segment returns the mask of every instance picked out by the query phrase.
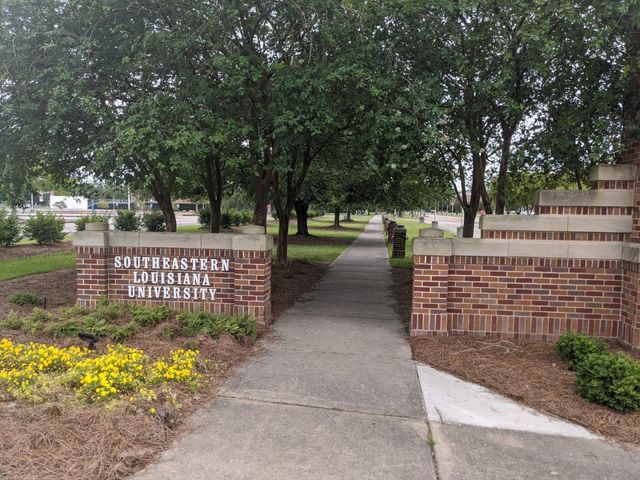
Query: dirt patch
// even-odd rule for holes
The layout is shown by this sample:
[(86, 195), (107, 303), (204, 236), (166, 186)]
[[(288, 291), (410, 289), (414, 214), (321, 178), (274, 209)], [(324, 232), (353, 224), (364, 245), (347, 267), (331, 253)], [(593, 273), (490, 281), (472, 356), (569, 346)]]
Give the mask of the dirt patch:
[(295, 261), (283, 266), (278, 265), (274, 265), (272, 269), (272, 310), (274, 319), (277, 319), (283, 311), (292, 306), (300, 296), (310, 291), (313, 287), (323, 276), (326, 272), (329, 266), (325, 264), (312, 263)]
[(640, 445), (640, 412), (623, 413), (589, 402), (578, 395), (575, 390), (575, 373), (568, 370), (556, 353), (552, 344), (540, 342), (508, 341), (488, 337), (452, 336), (448, 337), (417, 337), (409, 338), (414, 358), (462, 379), (480, 384), (526, 405), (552, 415), (566, 419), (581, 425), (596, 433), (619, 441)]
[(39, 245), (35, 244), (19, 245), (8, 247), (0, 247), (0, 260), (23, 257), (59, 253), (73, 250), (72, 242), (62, 242), (51, 245)]
[(28, 314), (33, 308), (29, 306), (20, 307), (13, 304), (9, 303), (9, 297), (15, 293), (22, 292), (35, 293), (47, 298), (47, 309), (71, 305), (76, 301), (76, 269), (67, 269), (57, 271), (23, 277), (5, 281), (0, 283), (0, 319), (4, 319), (11, 309), (23, 314)]

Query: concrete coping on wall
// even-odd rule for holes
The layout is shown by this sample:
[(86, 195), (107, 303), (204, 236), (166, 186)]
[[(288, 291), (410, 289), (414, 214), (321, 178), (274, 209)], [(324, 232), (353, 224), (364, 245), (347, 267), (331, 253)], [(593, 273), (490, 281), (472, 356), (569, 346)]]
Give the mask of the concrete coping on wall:
[(480, 216), (480, 230), (505, 231), (533, 231), (556, 232), (587, 232), (610, 233), (631, 233), (633, 226), (631, 215), (545, 215), (524, 216), (514, 215), (490, 215)]
[(440, 238), (444, 237), (444, 230), (439, 228), (435, 228), (431, 227), (433, 228), (424, 228), (419, 230), (419, 237), (430, 238)]
[(534, 198), (535, 205), (540, 206), (576, 206), (609, 207), (632, 207), (634, 200), (634, 192), (632, 189), (624, 190), (608, 190), (541, 190), (536, 192)]
[(614, 165), (597, 165), (591, 168), (590, 173), (590, 181), (628, 181), (635, 180), (636, 168), (634, 164), (618, 164)]
[(577, 258), (588, 259), (621, 260), (623, 256), (623, 242), (568, 241), (520, 240), (486, 239), (458, 238), (438, 238), (416, 237), (413, 242), (413, 255), (438, 256), (469, 256), (492, 257), (520, 257), (543, 258)]
[(73, 240), (73, 246), (100, 247), (149, 247), (172, 248), (194, 248), (245, 251), (271, 251), (273, 244), (273, 239), (271, 235), (255, 234), (175, 233), (136, 232), (91, 232), (83, 231), (75, 234)]

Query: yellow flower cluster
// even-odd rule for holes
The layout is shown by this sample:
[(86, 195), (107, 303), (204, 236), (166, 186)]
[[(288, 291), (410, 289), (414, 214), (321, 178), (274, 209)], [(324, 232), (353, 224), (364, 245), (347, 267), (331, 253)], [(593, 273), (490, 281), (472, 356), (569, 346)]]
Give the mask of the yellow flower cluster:
[(72, 383), (79, 382), (78, 392), (83, 396), (94, 399), (109, 399), (123, 392), (136, 391), (145, 384), (147, 358), (142, 350), (120, 346), (109, 346), (106, 354), (99, 356), (85, 359), (77, 363), (69, 372)]
[(108, 346), (106, 354), (95, 355), (87, 349), (75, 347), (63, 348), (42, 344), (15, 344), (7, 339), (0, 339), (0, 394), (4, 391), (14, 398), (29, 398), (42, 384), (44, 379), (56, 378), (60, 380), (60, 384), (71, 388), (84, 399), (92, 401), (112, 399), (122, 394), (135, 394), (144, 393), (144, 397), (154, 398), (155, 394), (147, 388), (147, 385), (170, 382), (189, 382), (198, 380), (199, 376), (196, 370), (198, 351), (181, 349), (170, 353), (169, 357), (152, 362), (142, 350), (121, 346)]
[(195, 369), (195, 364), (199, 351), (195, 350), (187, 350), (181, 349), (171, 353), (170, 358), (165, 359), (155, 362), (152, 367), (151, 383), (160, 383), (166, 381), (172, 381), (187, 382), (198, 379), (198, 374)]
[(43, 375), (55, 372), (63, 372), (71, 368), (79, 361), (85, 358), (89, 353), (88, 349), (75, 347), (63, 348), (31, 342), (27, 344), (15, 344), (8, 339), (4, 338), (0, 340), (0, 389), (4, 389), (14, 396), (18, 397), (29, 396), (30, 392), (39, 382)]

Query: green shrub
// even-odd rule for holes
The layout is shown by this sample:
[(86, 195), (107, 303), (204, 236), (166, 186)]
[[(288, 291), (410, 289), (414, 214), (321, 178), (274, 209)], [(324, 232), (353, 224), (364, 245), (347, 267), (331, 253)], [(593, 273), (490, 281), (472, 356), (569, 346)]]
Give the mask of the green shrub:
[(13, 293), (9, 298), (9, 302), (21, 306), (28, 305), (32, 305), (38, 307), (42, 306), (44, 303), (43, 297), (37, 294), (25, 292)]
[(134, 210), (119, 210), (115, 219), (114, 224), (115, 230), (120, 231), (139, 231), (142, 227), (142, 221), (141, 219)]
[(203, 227), (210, 227), (211, 225), (211, 210), (208, 208), (203, 208), (198, 211), (198, 223)]
[(159, 306), (154, 308), (146, 307), (135, 307), (132, 312), (132, 318), (135, 323), (141, 326), (152, 326), (160, 323), (168, 319), (172, 312), (164, 306)]
[(65, 237), (64, 230), (64, 219), (53, 214), (45, 214), (38, 212), (36, 216), (28, 219), (24, 230), (25, 236), (30, 239), (35, 240), (38, 244), (45, 245), (51, 244), (62, 241)]
[(232, 216), (230, 212), (222, 212), (221, 215), (221, 226), (227, 228), (228, 228), (233, 224), (233, 220)]
[(0, 246), (5, 247), (10, 246), (18, 242), (21, 237), (20, 226), (16, 213), (10, 213), (0, 208)]
[(166, 226), (163, 214), (160, 212), (148, 212), (143, 215), (142, 221), (145, 228), (150, 232), (162, 232), (166, 231)]
[(253, 216), (252, 212), (244, 211), (245, 212), (241, 212), (242, 218), (242, 223), (245, 224), (251, 224), (253, 220)]
[(573, 332), (567, 332), (560, 336), (559, 340), (555, 343), (555, 348), (558, 354), (563, 360), (567, 362), (569, 369), (575, 370), (579, 364), (583, 361), (586, 356), (590, 354), (605, 354), (608, 350), (608, 346), (603, 340), (594, 338), (581, 334)]
[(199, 333), (207, 333), (214, 338), (223, 333), (229, 333), (237, 338), (247, 336), (253, 339), (257, 339), (257, 331), (256, 320), (252, 317), (243, 315), (239, 316), (221, 315), (216, 315), (203, 311), (193, 313), (186, 312), (178, 316), (178, 319), (184, 332), (188, 336), (193, 336)]
[(74, 222), (76, 226), (76, 231), (85, 231), (87, 223), (108, 222), (110, 217), (106, 216), (93, 214), (92, 215), (80, 217)]
[(620, 411), (632, 411), (640, 409), (640, 362), (623, 355), (617, 355), (597, 353), (588, 354), (576, 367), (576, 378), (577, 390), (580, 395), (590, 401), (601, 404)]

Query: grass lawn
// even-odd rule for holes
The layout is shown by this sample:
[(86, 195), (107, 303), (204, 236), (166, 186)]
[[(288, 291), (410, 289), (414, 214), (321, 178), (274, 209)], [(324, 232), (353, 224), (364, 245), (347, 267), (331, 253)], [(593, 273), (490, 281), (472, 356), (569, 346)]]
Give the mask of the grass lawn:
[[(396, 220), (398, 224), (404, 225), (407, 230), (407, 235), (406, 254), (405, 258), (397, 259), (391, 258), (392, 246), (390, 242), (388, 245), (388, 250), (392, 267), (409, 268), (413, 268), (413, 255), (412, 251), (413, 239), (419, 236), (419, 230), (425, 228), (430, 228), (431, 224), (430, 221), (423, 224), (420, 224), (418, 219), (403, 217)], [(445, 231), (444, 236), (447, 237), (455, 237), (456, 235), (451, 232)]]
[(74, 252), (64, 252), (55, 254), (31, 256), (0, 260), (0, 281), (41, 273), (75, 267), (76, 263), (76, 256)]
[[(372, 216), (358, 215), (352, 215), (352, 222), (343, 222), (340, 228), (333, 228), (333, 215), (327, 215), (311, 219), (307, 222), (311, 236), (307, 242), (304, 237), (299, 238), (295, 237), (289, 239), (288, 255), (290, 260), (325, 263), (329, 263), (336, 259), (348, 245), (352, 241), (356, 239), (364, 229)], [(207, 232), (197, 225), (179, 226), (177, 230), (182, 233), (198, 233)], [(276, 236), (278, 231), (278, 223), (274, 220), (269, 223), (267, 233)], [(297, 228), (295, 218), (289, 225), (289, 235), (295, 235)], [(276, 250), (274, 241), (273, 255), (275, 259)], [(317, 237), (312, 242), (311, 237)], [(326, 242), (321, 241), (326, 238)]]
[[(351, 242), (357, 238), (364, 229), (372, 216), (360, 216), (352, 215), (353, 222), (342, 222), (340, 229), (333, 228), (333, 214), (308, 220), (309, 233), (314, 237), (319, 237), (312, 243), (303, 243), (297, 244), (295, 238), (289, 240), (288, 253), (289, 260), (325, 263), (329, 263), (335, 260), (348, 246)], [(273, 235), (277, 235), (278, 226), (277, 221), (269, 224), (267, 231)], [(289, 234), (294, 236), (297, 230), (295, 219), (290, 223)], [(274, 244), (273, 254), (275, 258), (276, 249)], [(306, 242), (303, 236), (300, 241)], [(322, 243), (322, 239), (326, 239), (326, 243)]]

